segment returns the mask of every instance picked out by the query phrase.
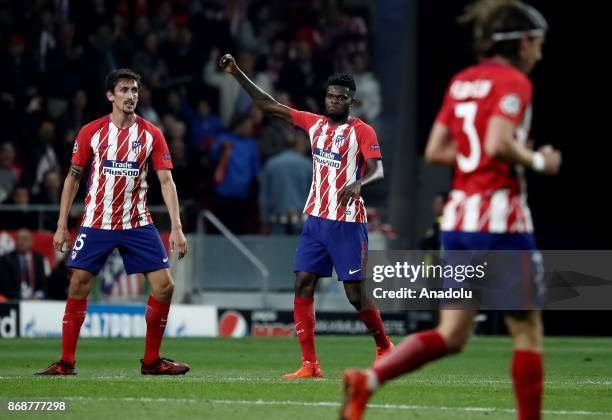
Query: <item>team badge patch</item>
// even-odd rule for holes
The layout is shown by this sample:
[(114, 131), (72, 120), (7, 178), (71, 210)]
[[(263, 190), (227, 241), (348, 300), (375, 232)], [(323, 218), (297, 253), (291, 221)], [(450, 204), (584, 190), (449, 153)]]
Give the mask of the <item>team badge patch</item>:
[(343, 135), (339, 135), (335, 137), (334, 141), (334, 145), (337, 146), (341, 145), (346, 139), (347, 138)]
[(509, 116), (513, 117), (518, 115), (520, 111), (521, 107), (521, 100), (519, 96), (515, 94), (508, 94), (501, 99), (500, 106), (502, 112)]
[(131, 142), (131, 148), (134, 153), (139, 154), (142, 148), (142, 142), (139, 140), (135, 140)]

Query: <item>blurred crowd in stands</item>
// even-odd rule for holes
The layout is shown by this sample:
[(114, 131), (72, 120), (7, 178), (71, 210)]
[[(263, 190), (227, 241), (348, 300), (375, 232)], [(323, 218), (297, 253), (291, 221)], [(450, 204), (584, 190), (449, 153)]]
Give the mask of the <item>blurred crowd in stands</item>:
[[(137, 113), (162, 128), (170, 149), (174, 166), (173, 174), (183, 208), (188, 209), (183, 221), (187, 231), (195, 229), (195, 216), (202, 209), (210, 209), (235, 233), (296, 233), (286, 225), (301, 223), (301, 211), (310, 186), (311, 163), (307, 135), (284, 122), (268, 118), (253, 106), (249, 97), (231, 77), (217, 71), (218, 56), (230, 51), (248, 76), (282, 102), (299, 109), (323, 114), (324, 82), (331, 73), (345, 71), (355, 75), (359, 100), (352, 114), (374, 125), (382, 107), (378, 82), (370, 69), (371, 34), (368, 9), (350, 9), (333, 0), (164, 0), (26, 0), (17, 2), (0, 1), (0, 209), (3, 204), (37, 204), (58, 205), (64, 176), (69, 166), (73, 142), (81, 126), (111, 112), (104, 93), (104, 77), (113, 69), (130, 67), (142, 76)], [(10, 213), (0, 211), (0, 229), (40, 228), (54, 231), (58, 213), (46, 212), (44, 217), (12, 207)], [(149, 204), (164, 204), (154, 175), (150, 178)], [(76, 200), (85, 198), (82, 190)]]

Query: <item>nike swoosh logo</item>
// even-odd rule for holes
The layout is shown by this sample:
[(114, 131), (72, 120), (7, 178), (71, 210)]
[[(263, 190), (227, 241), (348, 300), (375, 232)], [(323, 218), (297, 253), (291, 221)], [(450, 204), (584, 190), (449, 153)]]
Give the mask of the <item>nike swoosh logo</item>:
[(167, 257), (163, 259), (163, 263), (166, 263), (168, 261), (168, 257)]
[(362, 270), (360, 269), (356, 269), (358, 270), (349, 270), (349, 275), (351, 275), (360, 271)]

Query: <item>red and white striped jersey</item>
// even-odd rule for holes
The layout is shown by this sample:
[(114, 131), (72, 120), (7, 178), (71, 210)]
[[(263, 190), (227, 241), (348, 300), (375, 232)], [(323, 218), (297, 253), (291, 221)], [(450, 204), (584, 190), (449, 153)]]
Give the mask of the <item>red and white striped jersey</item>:
[(497, 160), (487, 155), (484, 143), (489, 120), (496, 115), (505, 118), (516, 124), (515, 140), (525, 144), (530, 127), (531, 117), (532, 84), (525, 74), (511, 66), (488, 60), (459, 72), (451, 81), (436, 121), (448, 127), (457, 146), (458, 152), (452, 189), (445, 207), (440, 230), (449, 231), (504, 233), (529, 233), (533, 231), (532, 217), (528, 207), (522, 167)]
[(293, 124), (305, 130), (309, 135), (313, 159), (313, 176), (309, 196), (304, 209), (305, 214), (328, 219), (348, 222), (367, 223), (367, 218), (363, 200), (361, 196), (348, 207), (340, 205), (338, 193), (342, 188), (361, 178), (365, 173), (366, 166), (365, 162), (369, 159), (382, 157), (376, 134), (373, 128), (359, 119), (351, 117), (347, 123), (339, 125), (332, 125), (327, 117), (306, 112), (291, 110)]
[(90, 172), (82, 226), (108, 230), (123, 230), (146, 225), (153, 222), (146, 206), (148, 160), (151, 159), (154, 170), (172, 169), (171, 157), (165, 140), (160, 130), (149, 122), (138, 116), (130, 127), (122, 129), (113, 124), (109, 114), (83, 127), (80, 131), (75, 142), (72, 159), (72, 164), (84, 167), (90, 165)]

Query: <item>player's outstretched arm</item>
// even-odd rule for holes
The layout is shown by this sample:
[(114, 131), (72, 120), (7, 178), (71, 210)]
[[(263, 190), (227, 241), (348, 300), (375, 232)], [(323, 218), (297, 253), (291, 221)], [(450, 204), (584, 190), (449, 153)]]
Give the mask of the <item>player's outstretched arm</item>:
[(291, 109), (275, 100), (271, 95), (264, 91), (251, 81), (238, 66), (233, 56), (226, 54), (220, 58), (219, 67), (235, 78), (251, 97), (257, 106), (265, 112), (269, 113), (286, 121), (291, 123)]
[(178, 250), (178, 258), (181, 259), (187, 254), (187, 244), (186, 239), (182, 231), (182, 226), (180, 218), (178, 198), (175, 184), (172, 177), (170, 170), (165, 169), (163, 170), (158, 170), (156, 173), (160, 182), (162, 195), (170, 216), (171, 222), (170, 248), (172, 253), (176, 249)]
[(435, 122), (431, 130), (428, 140), (425, 152), (425, 158), (428, 163), (432, 164), (453, 166), (456, 162), (456, 158), (457, 154), (456, 147), (448, 127), (441, 123)]
[(60, 211), (57, 225), (57, 229), (54, 235), (53, 240), (54, 249), (60, 252), (64, 252), (63, 247), (65, 242), (70, 246), (70, 241), (67, 224), (68, 224), (68, 217), (75, 197), (78, 191), (81, 179), (85, 168), (72, 164), (70, 168), (69, 173), (64, 182), (64, 186), (62, 191), (60, 203)]
[(384, 173), (382, 160), (378, 158), (374, 158), (366, 160), (366, 172), (364, 176), (355, 182), (338, 191), (338, 197), (341, 205), (346, 206), (351, 205), (352, 201), (359, 197), (362, 186), (376, 182), (384, 178)]
[(522, 165), (547, 175), (554, 175), (559, 172), (561, 163), (561, 153), (550, 145), (543, 146), (534, 152), (527, 147), (514, 140), (515, 124), (511, 121), (503, 117), (495, 116), (489, 122), (485, 142), (485, 152), (492, 157), (509, 163)]

